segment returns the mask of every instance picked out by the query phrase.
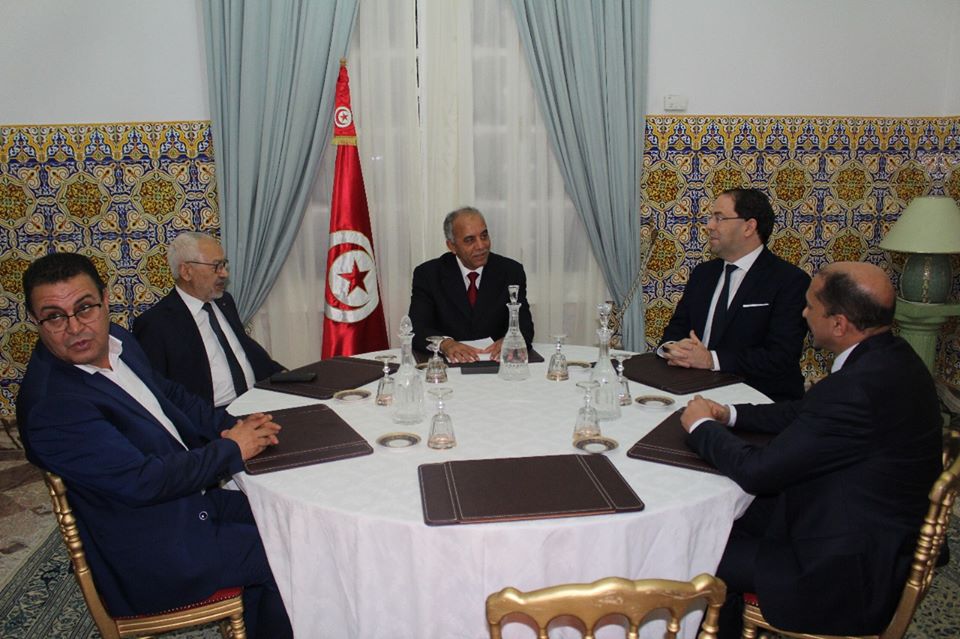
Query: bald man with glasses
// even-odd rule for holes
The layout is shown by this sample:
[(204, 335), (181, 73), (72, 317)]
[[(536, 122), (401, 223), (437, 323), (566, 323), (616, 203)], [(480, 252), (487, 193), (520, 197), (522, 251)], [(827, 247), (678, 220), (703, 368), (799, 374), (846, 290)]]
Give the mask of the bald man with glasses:
[(229, 263), (219, 242), (209, 235), (195, 232), (183, 232), (168, 246), (167, 259), (176, 284), (172, 291), (134, 321), (133, 332), (155, 367), (162, 375), (181, 384), (192, 392), (213, 402), (215, 406), (226, 406), (258, 381), (284, 369), (258, 343), (246, 334), (234, 300), (226, 290), (229, 279)]
[(797, 399), (803, 396), (804, 382), (799, 361), (807, 328), (802, 316), (810, 276), (774, 254), (765, 246), (773, 229), (774, 213), (767, 196), (755, 189), (731, 189), (719, 195), (711, 206), (706, 225), (709, 236), (709, 249), (716, 258), (695, 267), (672, 318), (665, 330), (658, 352), (670, 365), (736, 373), (744, 376), (748, 384), (775, 400)]

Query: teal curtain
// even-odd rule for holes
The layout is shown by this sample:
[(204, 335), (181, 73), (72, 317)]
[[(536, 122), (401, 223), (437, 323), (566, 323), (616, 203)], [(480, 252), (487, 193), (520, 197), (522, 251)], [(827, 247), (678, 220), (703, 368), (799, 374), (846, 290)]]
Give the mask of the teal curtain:
[[(645, 68), (648, 16), (648, 0), (512, 0), (520, 35), (534, 87), (565, 182), (565, 187), (586, 227), (593, 251), (609, 289), (618, 305), (626, 298), (641, 264), (639, 202), (644, 136)], [(623, 347), (636, 351), (645, 351), (643, 304), (639, 292), (623, 319)]]
[(204, 20), (211, 116), (223, 245), (231, 264), (232, 290), (243, 320), (248, 321), (265, 300), (289, 252), (301, 221), (320, 157), (332, 134), (332, 117), (339, 60), (346, 55), (350, 33), (357, 15), (358, 0), (204, 0), (201, 4)]

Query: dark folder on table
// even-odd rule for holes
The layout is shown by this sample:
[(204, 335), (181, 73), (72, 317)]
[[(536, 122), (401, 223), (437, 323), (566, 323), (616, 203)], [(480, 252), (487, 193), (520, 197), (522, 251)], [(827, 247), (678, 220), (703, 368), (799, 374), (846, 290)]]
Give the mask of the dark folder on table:
[[(687, 433), (681, 424), (680, 417), (682, 410), (678, 410), (668, 417), (649, 433), (632, 446), (627, 453), (629, 457), (716, 474), (723, 474), (703, 459), (686, 444)], [(733, 428), (732, 433), (750, 443), (762, 446), (772, 439), (773, 434), (737, 430)]]
[[(545, 361), (542, 355), (540, 354), (531, 347), (528, 351), (528, 363), (539, 363)], [(413, 353), (415, 358), (418, 363), (426, 363), (433, 354), (417, 350), (416, 350)], [(470, 365), (470, 363), (465, 364), (461, 363), (449, 362), (445, 360), (447, 366), (453, 368)], [(488, 360), (484, 360), (482, 363), (487, 364)]]
[(744, 378), (739, 375), (707, 370), (669, 366), (666, 361), (654, 352), (634, 356), (624, 362), (624, 374), (628, 379), (678, 395), (683, 395), (742, 382)]
[(601, 455), (571, 455), (544, 456), (453, 461), (421, 465), (418, 469), (424, 520), (427, 525), (445, 525), (606, 514), (638, 511), (644, 508), (643, 503), (608, 459)]
[[(320, 399), (329, 399), (338, 391), (357, 388), (380, 378), (383, 374), (383, 365), (379, 361), (352, 357), (333, 357), (294, 369), (291, 373), (312, 373), (316, 376), (311, 381), (295, 382), (275, 382), (268, 378), (257, 382), (254, 387), (263, 389)], [(392, 370), (396, 370), (397, 366), (393, 363)]]
[(244, 462), (247, 474), (258, 474), (370, 454), (374, 451), (369, 444), (332, 409), (325, 405), (312, 405), (302, 407), (271, 411), (272, 419), (283, 428), (278, 436), (279, 444)]

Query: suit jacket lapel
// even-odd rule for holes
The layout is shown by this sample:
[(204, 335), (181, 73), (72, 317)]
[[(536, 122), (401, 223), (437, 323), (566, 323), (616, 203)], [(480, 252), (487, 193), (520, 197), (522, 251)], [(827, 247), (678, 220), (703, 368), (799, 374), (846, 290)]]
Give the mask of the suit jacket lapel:
[[(468, 322), (472, 320), (473, 310), (467, 299), (465, 285), (455, 257), (452, 253), (447, 253), (448, 258), (443, 261), (441, 273), (441, 285), (443, 289), (443, 293), (446, 297), (461, 314), (466, 318)], [(482, 284), (480, 289), (482, 292)]]
[[(767, 265), (770, 256), (768, 249), (764, 248), (750, 269), (746, 273), (728, 307), (728, 311), (720, 328), (718, 335), (711, 335), (711, 342), (716, 343), (734, 319), (744, 300), (748, 298), (752, 291), (768, 272)], [(723, 267), (721, 264), (721, 273)]]
[(481, 323), (484, 317), (492, 313), (506, 313), (502, 306), (498, 308), (498, 299), (505, 290), (508, 283), (504, 282), (505, 275), (493, 255), (491, 254), (484, 268), (478, 293), (477, 303), (474, 313), (474, 322)]

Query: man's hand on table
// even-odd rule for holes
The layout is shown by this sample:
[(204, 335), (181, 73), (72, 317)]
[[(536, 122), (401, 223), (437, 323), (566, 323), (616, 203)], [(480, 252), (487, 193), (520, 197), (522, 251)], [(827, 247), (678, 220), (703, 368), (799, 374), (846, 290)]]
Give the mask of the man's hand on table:
[(669, 365), (689, 368), (712, 369), (714, 364), (712, 356), (710, 352), (692, 330), (688, 338), (663, 346), (663, 353)]
[(499, 344), (494, 344), (482, 350), (447, 337), (440, 345), (441, 350), (449, 362), (456, 363), (474, 362), (480, 360), (482, 355), (486, 353), (496, 345), (497, 351), (499, 355)]
[(689, 401), (681, 416), (681, 423), (686, 431), (690, 432), (692, 426), (698, 421), (702, 419), (710, 419), (726, 425), (730, 418), (730, 410), (726, 405), (720, 404), (712, 400), (705, 398), (700, 395), (695, 395), (693, 399)]
[(242, 459), (245, 461), (257, 455), (268, 447), (279, 443), (277, 433), (281, 430), (281, 426), (273, 422), (271, 414), (255, 413), (238, 420), (234, 426), (221, 432), (221, 437), (235, 441), (240, 448)]

